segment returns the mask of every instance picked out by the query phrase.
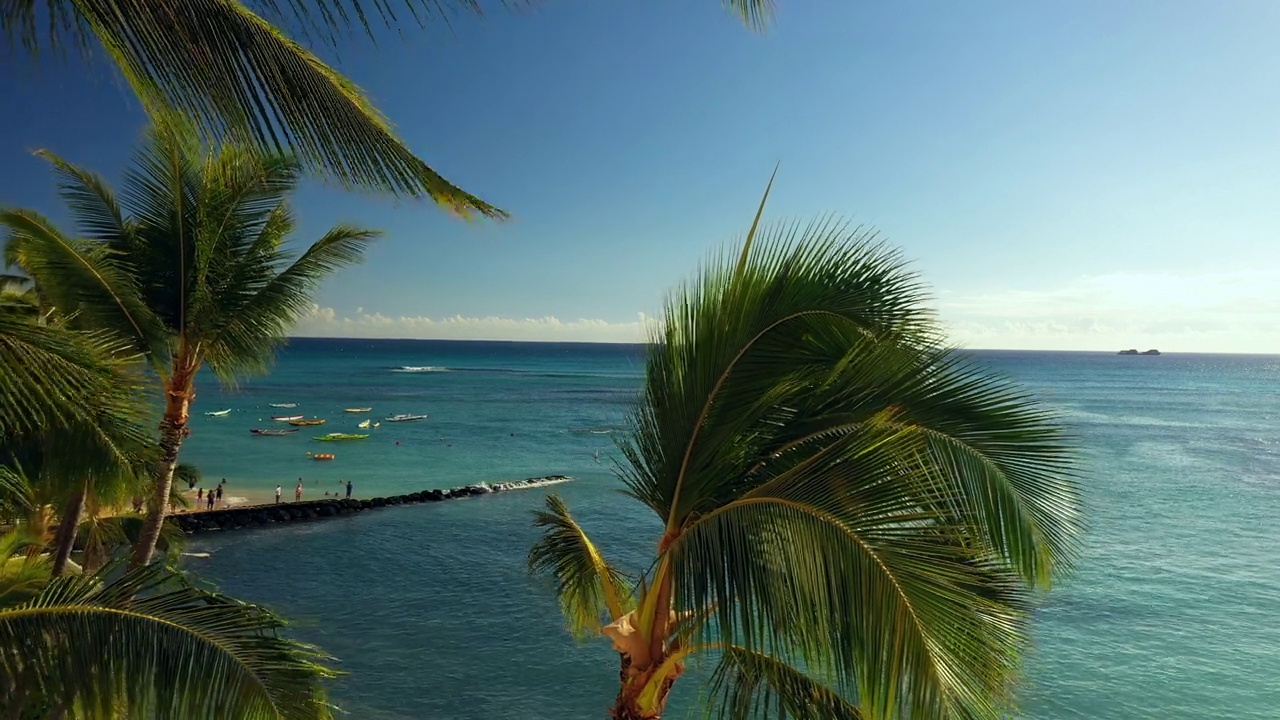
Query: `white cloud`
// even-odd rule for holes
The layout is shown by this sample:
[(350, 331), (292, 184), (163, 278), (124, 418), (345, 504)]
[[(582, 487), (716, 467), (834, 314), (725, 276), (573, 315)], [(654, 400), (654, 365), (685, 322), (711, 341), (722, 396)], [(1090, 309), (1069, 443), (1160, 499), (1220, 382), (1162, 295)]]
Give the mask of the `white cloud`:
[[(1280, 269), (1193, 273), (1121, 273), (1084, 277), (1057, 287), (1028, 291), (997, 290), (970, 294), (940, 293), (936, 305), (952, 339), (965, 347), (1060, 350), (1106, 350), (1158, 348), (1165, 351), (1280, 353)], [(298, 323), (295, 336), (607, 342), (643, 342), (655, 319), (641, 312), (633, 322), (611, 322), (599, 319), (562, 320), (557, 318), (387, 316), (358, 307), (351, 316), (339, 314), (335, 309), (316, 307)]]
[(975, 348), (1065, 349), (1115, 350), (1133, 347), (1180, 351), (1223, 352), (1280, 352), (1280, 269), (1193, 273), (1119, 273), (1081, 278), (1061, 286), (1034, 291), (998, 291), (965, 295), (941, 294), (936, 305), (956, 341)]
[(312, 311), (300, 320), (292, 334), (296, 336), (435, 339), (466, 339), (589, 342), (643, 342), (652, 319), (640, 312), (635, 321), (618, 323), (597, 319), (562, 320), (555, 317), (530, 318), (478, 317), (455, 316), (438, 319), (422, 316), (389, 316), (378, 313), (368, 313), (362, 308), (357, 308), (353, 316), (340, 316), (334, 308), (313, 306)]

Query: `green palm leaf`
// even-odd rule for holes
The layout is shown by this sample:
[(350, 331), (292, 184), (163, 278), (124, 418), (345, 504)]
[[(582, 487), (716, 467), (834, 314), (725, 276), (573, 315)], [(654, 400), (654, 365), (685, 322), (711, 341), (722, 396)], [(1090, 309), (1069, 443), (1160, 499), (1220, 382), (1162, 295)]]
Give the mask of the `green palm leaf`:
[[(137, 419), (144, 415), (138, 393), (141, 381), (132, 374), (128, 346), (106, 333), (78, 332), (56, 325), (36, 325), (27, 318), (0, 309), (0, 443), (13, 443), (23, 436), (40, 436), (60, 428), (72, 428), (87, 445), (96, 442), (109, 449), (117, 444), (111, 433), (116, 428), (139, 445), (146, 442), (146, 435), (135, 427)], [(121, 463), (130, 464), (134, 458), (122, 450), (117, 454)], [(64, 446), (62, 453), (74, 456), (74, 448)], [(5, 445), (11, 453), (13, 445)]]
[(41, 542), (29, 534), (25, 528), (16, 528), (0, 534), (0, 607), (10, 606), (26, 601), (38, 593), (50, 580), (51, 562), (47, 555), (38, 554)]
[(529, 552), (529, 566), (532, 573), (549, 575), (556, 580), (562, 609), (573, 635), (584, 638), (597, 634), (605, 623), (615, 621), (634, 608), (635, 604), (629, 582), (623, 574), (607, 562), (596, 547), (569, 513), (568, 508), (557, 495), (549, 495), (546, 500), (546, 510), (535, 512), (534, 525), (544, 529), (543, 537)]
[(139, 300), (136, 282), (121, 264), (117, 247), (125, 241), (114, 235), (110, 241), (76, 239), (63, 234), (48, 218), (30, 209), (0, 210), (0, 224), (6, 231), (6, 252), (18, 266), (35, 278), (46, 303), (63, 316), (80, 318), (77, 324), (105, 331), (124, 339), (127, 347), (163, 358), (165, 349), (163, 330), (154, 314)]
[(268, 611), (200, 589), (158, 564), (111, 580), (100, 574), (54, 580), (32, 600), (0, 608), (0, 675), (10, 684), (1, 704), (7, 715), (42, 699), (52, 699), (86, 717), (220, 718), (331, 718), (331, 708), (323, 700), (322, 681), (334, 674), (322, 664), (328, 659), (315, 649), (279, 636), (284, 622)]
[(857, 707), (834, 690), (782, 660), (738, 646), (732, 646), (722, 650), (722, 656), (708, 685), (712, 715), (727, 720), (749, 720), (770, 718), (780, 720), (861, 720), (865, 717)]
[[(358, 87), (254, 10), (301, 30), (303, 35), (332, 45), (355, 26), (374, 36), (372, 22), (396, 29), (407, 19), (420, 25), (436, 20), (446, 22), (459, 13), (479, 14), (483, 5), (477, 0), (322, 0), (187, 0), (178, 4), (153, 0), (21, 0), (0, 5), (0, 30), (14, 43), (35, 52), (46, 38), (53, 45), (69, 40), (87, 51), (93, 41), (99, 44), (146, 106), (159, 114), (172, 109), (195, 119), (206, 138), (253, 143), (262, 152), (293, 152), (308, 169), (317, 170), (344, 186), (372, 188), (403, 195), (429, 198), (458, 215), (504, 218), (507, 213), (453, 184), (411, 151)], [(763, 29), (772, 19), (773, 0), (730, 0), (726, 5), (752, 28)]]
[(206, 137), (250, 142), (263, 151), (292, 150), (309, 169), (321, 171), (344, 186), (373, 188), (398, 194), (431, 198), (442, 206), (465, 216), (505, 217), (504, 212), (452, 184), (415, 155), (355, 85), (237, 0), (195, 0), (176, 4), (145, 0), (69, 0), (49, 3), (23, 2), (6, 4), (0, 17), (11, 39), (20, 36), (31, 49), (40, 43), (36, 23), (42, 8), (48, 11), (55, 34), (69, 32), (83, 44), (93, 36), (120, 70), (144, 104), (159, 112), (171, 109), (195, 119)]

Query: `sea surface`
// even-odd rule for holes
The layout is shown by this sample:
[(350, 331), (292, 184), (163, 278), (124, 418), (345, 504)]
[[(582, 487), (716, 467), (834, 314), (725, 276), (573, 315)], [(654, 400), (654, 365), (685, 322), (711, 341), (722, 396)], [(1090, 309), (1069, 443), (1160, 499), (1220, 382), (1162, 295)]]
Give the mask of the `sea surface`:
[[(656, 544), (658, 522), (622, 493), (609, 468), (617, 454), (608, 433), (619, 429), (642, 380), (643, 348), (632, 346), (423, 341), (295, 340), (282, 352), (273, 373), (226, 390), (204, 375), (183, 460), (197, 464), (211, 483), (226, 477), (230, 494), (263, 497), (279, 482), (288, 496), (300, 477), (308, 499), (339, 490), (339, 480), (351, 479), (357, 498), (551, 474), (570, 474), (576, 481), (550, 488), (370, 512), (327, 521), (195, 537), (191, 550), (213, 553), (190, 566), (232, 595), (269, 605), (294, 621), (293, 633), (333, 654), (345, 674), (333, 694), (351, 718), (499, 720), (603, 718), (617, 683), (617, 658), (603, 642), (577, 644), (564, 632), (551, 587), (525, 572), (525, 553), (536, 537), (529, 515), (550, 491), (560, 493), (606, 554), (624, 566), (638, 567)], [(1170, 354), (1151, 358), (1082, 353), (977, 352), (978, 358), (1020, 381), (1061, 412), (1083, 447), (1085, 499), (1090, 526), (1078, 570), (1048, 595), (1036, 616), (1035, 644), (1021, 689), (1020, 717), (1038, 720), (1125, 718), (1177, 720), (1280, 718), (1280, 357)], [(356, 422), (398, 413), (427, 413), (425, 423), (383, 424), (365, 441), (329, 444), (311, 439), (325, 432), (355, 432)], [(284, 427), (269, 418), (287, 411), (325, 418), (328, 424), (286, 437), (251, 437), (250, 427)], [(697, 689), (684, 682), (667, 716), (696, 716)], [(333, 451), (336, 460), (316, 463), (306, 454)], [(296, 411), (271, 409), (267, 403), (299, 402)], [(343, 413), (343, 407), (373, 407), (369, 415)], [(227, 408), (233, 412), (219, 419), (202, 413)]]

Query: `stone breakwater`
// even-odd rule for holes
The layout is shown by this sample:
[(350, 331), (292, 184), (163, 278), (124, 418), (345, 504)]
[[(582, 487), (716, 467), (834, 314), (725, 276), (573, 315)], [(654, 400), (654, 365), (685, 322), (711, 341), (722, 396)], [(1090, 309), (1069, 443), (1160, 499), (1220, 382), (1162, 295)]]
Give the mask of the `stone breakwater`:
[(187, 534), (220, 530), (229, 530), (350, 515), (374, 508), (432, 502), (547, 486), (570, 481), (570, 477), (561, 474), (500, 483), (468, 485), (445, 490), (435, 489), (394, 496), (359, 499), (329, 498), (299, 502), (246, 506), (171, 515), (167, 520)]

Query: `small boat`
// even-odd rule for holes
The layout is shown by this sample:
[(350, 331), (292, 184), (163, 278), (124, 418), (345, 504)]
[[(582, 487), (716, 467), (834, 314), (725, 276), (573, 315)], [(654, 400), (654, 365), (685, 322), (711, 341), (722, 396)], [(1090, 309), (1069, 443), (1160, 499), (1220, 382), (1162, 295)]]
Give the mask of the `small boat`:
[(205, 412), (205, 415), (213, 417), (223, 417), (229, 415), (232, 409), (223, 409), (225, 410)]
[(370, 407), (364, 407), (360, 408), (345, 408), (344, 411), (348, 413), (362, 413), (371, 412), (372, 408)]
[(371, 424), (371, 420), (367, 419), (358, 424), (358, 427), (362, 429), (369, 428)]
[(299, 405), (296, 403), (269, 403), (269, 407), (280, 408), (295, 408)]
[(288, 416), (272, 416), (272, 420), (276, 421), (285, 422), (289, 422), (303, 420), (305, 416), (303, 415), (290, 415)]
[(366, 434), (351, 434), (334, 432), (323, 436), (318, 436), (313, 439), (320, 441), (358, 440), (370, 437)]
[(308, 420), (304, 419), (289, 420), (289, 424), (295, 426), (316, 426), (325, 424), (326, 420), (324, 419), (312, 419)]
[(377, 428), (379, 428), (381, 423), (379, 422), (375, 422), (372, 427)]
[(335, 455), (331, 453), (319, 453), (312, 455), (313, 459), (318, 461), (325, 460), (331, 460), (335, 459)]
[(256, 429), (250, 429), (251, 434), (266, 436), (283, 436), (298, 432), (298, 428), (284, 429)]
[(403, 422), (425, 420), (428, 416), (424, 414), (399, 414), (385, 418), (385, 421), (390, 422)]

